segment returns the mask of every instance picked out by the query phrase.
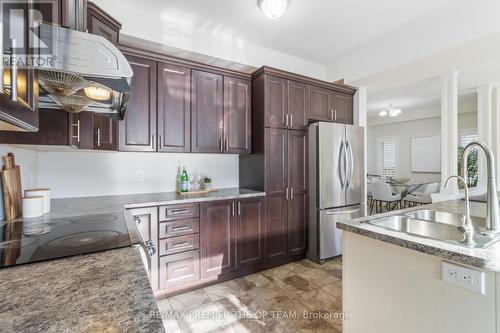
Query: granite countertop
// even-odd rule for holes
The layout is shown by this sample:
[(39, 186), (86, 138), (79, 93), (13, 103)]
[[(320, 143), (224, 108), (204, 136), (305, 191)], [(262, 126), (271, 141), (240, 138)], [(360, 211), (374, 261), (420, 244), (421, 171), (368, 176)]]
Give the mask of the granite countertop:
[(0, 331), (7, 332), (165, 332), (160, 318), (150, 318), (150, 311), (158, 311), (138, 247), (125, 248), (13, 267), (0, 270)]
[(54, 199), (51, 202), (51, 214), (46, 214), (45, 218), (56, 218), (83, 215), (91, 213), (94, 214), (102, 214), (121, 211), (125, 209), (137, 208), (154, 206), (175, 204), (237, 199), (265, 196), (265, 192), (255, 191), (242, 188), (227, 188), (205, 194), (196, 194), (180, 195), (176, 192), (150, 193), (142, 194), (120, 195), (89, 197), (74, 198)]
[[(150, 318), (149, 313), (158, 311), (156, 303), (138, 246), (118, 249), (16, 266), (0, 269), (0, 331), (31, 332), (164, 332), (161, 319)], [(23, 221), (22, 217), (14, 222), (45, 223), (54, 219), (114, 213), (123, 213), (129, 229), (129, 236), (132, 244), (140, 243), (140, 237), (134, 232), (135, 226), (128, 215), (126, 209), (161, 205), (235, 199), (264, 196), (266, 193), (240, 188), (229, 188), (200, 195), (179, 195), (175, 192), (58, 199), (51, 200), (51, 212), (40, 218)]]
[[(399, 215), (412, 211), (424, 209), (443, 211), (460, 214), (465, 214), (465, 201), (457, 200), (438, 203), (376, 215), (337, 223), (337, 227), (342, 230), (358, 234), (381, 241), (413, 250), (482, 269), (496, 272), (500, 272), (500, 241), (493, 244), (486, 248), (469, 248), (451, 243), (416, 236), (379, 227), (366, 223), (367, 221), (386, 216)], [(486, 204), (478, 202), (470, 202), (471, 217), (486, 217)]]

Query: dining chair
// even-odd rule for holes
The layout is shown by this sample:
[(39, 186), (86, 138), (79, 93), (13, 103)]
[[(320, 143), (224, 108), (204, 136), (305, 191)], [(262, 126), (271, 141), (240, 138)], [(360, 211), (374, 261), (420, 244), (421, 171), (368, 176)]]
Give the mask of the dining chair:
[(432, 200), (431, 194), (439, 192), (440, 183), (432, 183), (424, 185), (421, 190), (408, 195), (404, 199), (404, 207), (413, 207), (422, 205), (431, 204)]
[(370, 207), (370, 216), (372, 213), (375, 206), (376, 213), (382, 212), (384, 207), (388, 212), (397, 207), (401, 208), (401, 194), (392, 194), (391, 186), (384, 182), (373, 182), (372, 185), (372, 195), (373, 193), (372, 201)]

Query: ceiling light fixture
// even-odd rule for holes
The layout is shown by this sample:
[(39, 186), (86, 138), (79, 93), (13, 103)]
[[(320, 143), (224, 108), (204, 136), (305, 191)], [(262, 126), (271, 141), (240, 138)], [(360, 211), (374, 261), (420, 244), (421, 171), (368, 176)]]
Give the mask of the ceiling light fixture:
[(377, 114), (381, 117), (385, 117), (387, 116), (394, 117), (398, 116), (402, 114), (402, 110), (395, 107), (394, 104), (391, 103), (388, 110), (382, 110)]
[(286, 10), (289, 3), (289, 0), (258, 0), (258, 5), (259, 7), (266, 16), (272, 19), (276, 19), (280, 17), (285, 11)]

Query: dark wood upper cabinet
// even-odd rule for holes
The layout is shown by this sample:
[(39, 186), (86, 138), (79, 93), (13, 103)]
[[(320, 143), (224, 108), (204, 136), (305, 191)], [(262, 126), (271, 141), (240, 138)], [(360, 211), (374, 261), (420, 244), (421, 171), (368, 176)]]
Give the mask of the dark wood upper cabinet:
[(191, 152), (203, 152), (207, 153), (220, 152), (224, 151), (223, 134), (223, 76), (216, 74), (194, 70), (193, 69), (192, 74), (191, 112), (192, 117), (191, 132), (192, 139), (191, 144)]
[(191, 69), (161, 62), (158, 65), (158, 95), (157, 99), (158, 107), (158, 150), (168, 152), (189, 152), (191, 148), (191, 137), (190, 133), (191, 119)]
[(125, 53), (134, 73), (134, 76), (131, 83), (131, 94), (127, 111), (125, 115), (125, 119), (119, 122), (119, 151), (156, 151), (157, 134), (156, 105), (156, 78), (157, 70), (155, 61), (148, 59), (129, 55)]
[(288, 109), (287, 102), (288, 102), (287, 93), (287, 80), (277, 77), (269, 75), (265, 75), (265, 127), (282, 128), (286, 127), (286, 117)]
[(118, 143), (117, 141), (118, 137), (117, 133), (118, 125), (117, 121), (113, 120), (108, 117), (99, 114), (93, 113), (94, 143), (94, 149), (99, 150), (105, 150), (116, 151), (118, 148)]
[(309, 105), (309, 119), (321, 121), (332, 121), (332, 94), (331, 90), (321, 87), (314, 86), (308, 85)]
[(264, 228), (265, 201), (261, 198), (241, 200), (235, 203), (236, 207), (235, 232), (235, 259), (236, 269), (249, 266), (253, 266), (259, 263), (264, 257), (263, 248), (264, 244), (263, 240)]
[(287, 235), (288, 233), (288, 251), (290, 255), (305, 253), (306, 249), (307, 198), (307, 131), (288, 131), (288, 186), (289, 190)]
[(333, 92), (333, 103), (334, 117), (336, 114), (336, 122), (344, 123), (349, 124), (353, 124), (353, 97), (349, 94), (338, 92)]
[(251, 151), (251, 81), (228, 77), (224, 77), (224, 148), (225, 152), (237, 154), (249, 154)]
[(233, 201), (215, 201), (213, 202), (205, 203), (201, 205), (200, 214), (201, 242), (201, 277), (204, 278), (210, 277), (217, 278), (218, 276), (230, 273), (235, 270), (234, 235), (234, 228), (233, 217), (235, 208)]
[(302, 83), (288, 80), (288, 104), (287, 102), (289, 118), (288, 122), (288, 128), (293, 129), (297, 129), (302, 130), (307, 129), (308, 123), (308, 119), (307, 110), (308, 106), (307, 99), (308, 96), (307, 91), (307, 86)]
[(92, 2), (88, 2), (87, 9), (87, 29), (89, 33), (101, 36), (105, 38), (117, 46), (119, 42), (119, 33), (121, 29), (121, 23), (117, 21), (112, 17), (95, 4)]

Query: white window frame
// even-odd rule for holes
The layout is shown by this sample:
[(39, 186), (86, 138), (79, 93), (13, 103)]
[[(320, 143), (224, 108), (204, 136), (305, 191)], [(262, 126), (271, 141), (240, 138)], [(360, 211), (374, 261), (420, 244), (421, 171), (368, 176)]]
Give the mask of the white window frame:
[[(398, 176), (399, 172), (399, 164), (400, 142), (400, 138), (397, 136), (387, 136), (383, 137), (377, 137), (377, 169), (379, 174), (383, 177), (394, 177)], [(395, 160), (394, 175), (388, 175), (383, 172), (382, 161), (382, 144), (388, 141), (394, 141), (395, 145), (395, 157), (394, 155)]]
[(459, 130), (458, 135), (458, 144), (463, 147), (465, 147), (465, 145), (462, 145), (462, 138), (465, 136), (475, 136), (477, 141), (478, 137), (478, 129), (476, 128), (467, 128), (469, 129), (465, 129)]

